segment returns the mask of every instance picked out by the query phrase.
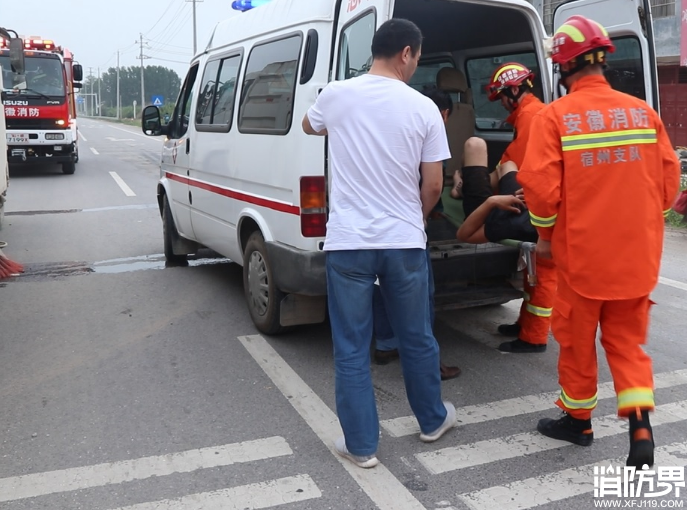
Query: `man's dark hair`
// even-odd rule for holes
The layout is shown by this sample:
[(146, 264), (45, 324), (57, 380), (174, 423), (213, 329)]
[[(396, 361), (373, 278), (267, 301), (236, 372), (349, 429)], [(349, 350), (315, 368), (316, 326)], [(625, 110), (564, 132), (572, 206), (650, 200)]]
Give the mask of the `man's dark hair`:
[(378, 59), (390, 59), (402, 51), (405, 47), (410, 46), (413, 57), (420, 50), (422, 42), (422, 34), (419, 28), (412, 22), (405, 19), (395, 18), (387, 21), (381, 25), (374, 35), (371, 48), (373, 58)]
[(435, 85), (425, 85), (423, 88), (422, 93), (434, 101), (440, 111), (448, 110), (450, 116), (453, 110), (453, 101), (448, 93), (440, 89)]

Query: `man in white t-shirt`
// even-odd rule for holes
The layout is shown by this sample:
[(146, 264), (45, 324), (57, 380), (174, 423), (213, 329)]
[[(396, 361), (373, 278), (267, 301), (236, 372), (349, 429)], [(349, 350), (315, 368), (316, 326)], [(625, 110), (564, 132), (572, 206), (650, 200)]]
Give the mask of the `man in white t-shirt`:
[(425, 221), (441, 194), (443, 182), (442, 160), (451, 158), (442, 118), (434, 102), (406, 84), (416, 70), (421, 51), (422, 33), (408, 20), (392, 19), (380, 26), (372, 41), (373, 63), (367, 75), (328, 84), (303, 119), (303, 129), (308, 134), (329, 136), (330, 208), (325, 241), (328, 300), (334, 347), (337, 413), (344, 433), (335, 446), (340, 455), (365, 468), (377, 465), (376, 453), (379, 440), (379, 423), (370, 371), (370, 348), (373, 324), (372, 300), (375, 280), (379, 278), (389, 318), (397, 338), (408, 399), (420, 425), (422, 442), (436, 441), (457, 422), (453, 404), (441, 400), (438, 345), (432, 333), (429, 313)]

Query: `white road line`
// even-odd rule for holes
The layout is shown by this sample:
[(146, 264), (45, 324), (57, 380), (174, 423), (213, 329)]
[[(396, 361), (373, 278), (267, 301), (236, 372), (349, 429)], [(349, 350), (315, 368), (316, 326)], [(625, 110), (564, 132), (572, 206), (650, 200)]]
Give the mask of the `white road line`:
[(687, 291), (687, 284), (686, 284), (682, 282), (663, 277), (659, 277), (659, 283), (665, 285), (673, 287), (679, 289)]
[[(502, 460), (526, 456), (539, 452), (572, 446), (572, 443), (548, 438), (536, 432), (528, 432), (454, 447), (450, 447), (414, 455), (431, 474), (438, 474), (472, 467)], [(687, 420), (687, 400), (658, 406), (652, 418), (652, 425), (662, 425)], [(593, 419), (594, 439), (627, 433), (627, 423), (614, 414)]]
[(285, 439), (280, 436), (262, 439), (199, 449), (170, 454), (61, 470), (0, 479), (0, 502), (15, 500), (109, 485), (178, 473), (186, 473), (198, 470), (254, 461), (289, 455), (293, 453)]
[(98, 155), (99, 155), (99, 153), (95, 148), (91, 147), (90, 146), (90, 150), (91, 150), (93, 154)]
[(240, 341), (258, 364), (285, 396), (291, 404), (337, 459), (350, 475), (380, 510), (425, 510), (425, 508), (401, 482), (381, 463), (373, 469), (362, 469), (343, 459), (334, 450), (333, 441), (342, 434), (337, 417), (315, 393), (260, 335), (238, 337)]
[[(457, 413), (459, 425), (473, 424), (547, 410), (555, 408), (554, 402), (558, 398), (559, 392), (548, 392), (509, 399), (482, 404), (466, 406), (457, 408)], [(417, 421), (414, 416), (406, 416), (382, 421), (381, 425), (387, 433), (393, 437), (400, 437), (415, 434), (419, 434), (420, 430)], [(667, 388), (687, 384), (687, 369), (670, 372), (655, 374), (654, 381), (656, 389)], [(598, 385), (598, 399), (615, 398), (615, 394), (612, 381)]]
[[(593, 467), (598, 466), (621, 466), (625, 464), (626, 457), (606, 460), (597, 463), (564, 470), (503, 485), (457, 495), (471, 510), (525, 510), (549, 503), (559, 501), (587, 493), (593, 494)], [(687, 464), (687, 443), (674, 443), (670, 445), (657, 447), (655, 451), (655, 466), (665, 466), (682, 467)]]
[(87, 140), (80, 130), (76, 132), (78, 133), (78, 134), (81, 139), (85, 142), (87, 142)]
[(118, 172), (111, 171), (110, 174), (125, 194), (127, 196), (131, 197), (137, 195), (131, 189), (117, 173)]
[(119, 508), (115, 510), (232, 510), (261, 509), (318, 498), (322, 495), (315, 483), (308, 475), (299, 475), (266, 482), (257, 483), (210, 492), (188, 495), (177, 499), (165, 500)]
[(109, 126), (110, 128), (122, 131), (132, 135), (140, 136), (149, 140), (164, 141), (154, 137), (151, 137), (142, 133), (139, 133), (122, 128), (115, 126), (111, 125), (113, 126)]

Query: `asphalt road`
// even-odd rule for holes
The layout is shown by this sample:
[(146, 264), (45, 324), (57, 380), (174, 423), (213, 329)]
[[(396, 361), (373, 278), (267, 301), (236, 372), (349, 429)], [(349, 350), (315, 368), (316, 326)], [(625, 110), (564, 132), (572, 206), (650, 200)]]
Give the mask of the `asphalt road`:
[[(210, 252), (203, 253), (187, 267), (165, 267), (156, 192), (161, 139), (144, 137), (136, 128), (90, 119), (81, 119), (81, 159), (73, 176), (62, 175), (59, 166), (12, 171), (6, 222), (0, 238), (10, 243), (4, 254), (26, 265), (26, 274), (0, 283), (0, 508), (4, 510), (49, 510), (342, 509), (594, 509), (594, 466), (614, 465), (627, 454), (626, 424), (614, 417), (615, 406), (608, 368), (601, 357), (600, 400), (595, 416), (595, 442), (589, 449), (543, 439), (534, 431), (538, 418), (558, 416), (551, 393), (557, 390), (555, 341), (543, 355), (504, 355), (495, 349), (503, 339), (494, 334), (497, 324), (515, 320), (520, 303), (440, 314), (436, 330), (444, 362), (463, 368), (460, 378), (443, 383), (444, 397), (457, 406), (461, 425), (433, 445), (421, 444), (406, 400), (399, 363), (372, 367), (382, 428), (378, 468), (363, 471), (334, 455), (331, 443), (340, 433), (335, 416), (331, 335), (327, 324), (303, 327), (279, 337), (263, 338), (252, 325), (244, 302), (240, 267)], [(687, 466), (687, 312), (687, 231), (668, 231), (661, 282), (655, 292), (648, 352), (653, 356), (659, 407), (654, 416), (659, 466)], [(685, 488), (671, 494), (653, 499), (660, 507), (685, 507)]]

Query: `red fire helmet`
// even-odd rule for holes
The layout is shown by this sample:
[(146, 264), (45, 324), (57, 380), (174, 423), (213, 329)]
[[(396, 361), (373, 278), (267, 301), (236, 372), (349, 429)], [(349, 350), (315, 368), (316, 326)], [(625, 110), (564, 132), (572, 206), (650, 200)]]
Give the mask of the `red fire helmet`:
[(513, 86), (518, 86), (524, 82), (529, 81), (528, 86), (532, 86), (531, 82), (534, 78), (534, 73), (525, 66), (516, 62), (512, 62), (501, 65), (492, 76), (490, 83), (486, 86), (489, 101), (496, 101), (501, 93), (506, 89)]
[(575, 59), (579, 56), (592, 52), (594, 50), (601, 49), (609, 53), (613, 53), (615, 48), (605, 28), (600, 24), (590, 19), (580, 15), (573, 15), (564, 24), (560, 26), (553, 36), (552, 61), (556, 64), (565, 64)]

